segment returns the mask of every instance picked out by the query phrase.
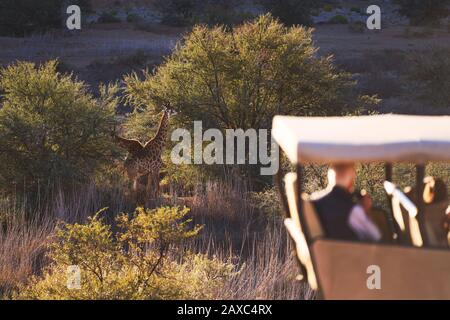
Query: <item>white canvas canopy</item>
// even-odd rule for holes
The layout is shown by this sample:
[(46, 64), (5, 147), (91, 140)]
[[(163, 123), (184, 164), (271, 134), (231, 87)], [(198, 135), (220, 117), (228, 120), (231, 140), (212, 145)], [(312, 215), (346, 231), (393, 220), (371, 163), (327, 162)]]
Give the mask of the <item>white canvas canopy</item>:
[(412, 162), (421, 164), (430, 161), (450, 161), (450, 116), (418, 116), (396, 115), (377, 115), (373, 116), (335, 117), (302, 117), (276, 116), (273, 121), (273, 128), (272, 133), (275, 140), (280, 146), (292, 163), (369, 162)]

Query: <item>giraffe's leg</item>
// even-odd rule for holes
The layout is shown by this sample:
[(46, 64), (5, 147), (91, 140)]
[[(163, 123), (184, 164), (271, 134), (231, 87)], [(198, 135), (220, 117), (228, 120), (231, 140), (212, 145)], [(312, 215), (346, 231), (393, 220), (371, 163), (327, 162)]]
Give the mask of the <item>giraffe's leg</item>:
[(147, 184), (146, 189), (146, 204), (148, 207), (152, 207), (155, 204), (154, 201), (155, 200), (153, 195), (154, 177), (152, 173), (151, 172), (148, 176)]
[(131, 199), (133, 203), (133, 204), (138, 205), (138, 198), (139, 200), (138, 193), (139, 191), (138, 186), (139, 188), (137, 178), (134, 178), (133, 181), (133, 183), (131, 195)]
[(134, 202), (137, 206), (143, 206), (145, 205), (146, 197), (145, 192), (146, 194), (146, 186), (145, 179), (148, 177), (144, 175), (145, 176), (139, 176), (134, 179), (133, 183), (134, 197), (135, 197)]
[(160, 193), (160, 180), (161, 182), (160, 173), (160, 168), (158, 168), (155, 173), (154, 176), (154, 195), (155, 199), (159, 199)]
[(151, 173), (148, 177), (148, 181), (146, 191), (146, 197), (149, 205), (156, 205), (158, 199), (159, 191), (159, 174)]

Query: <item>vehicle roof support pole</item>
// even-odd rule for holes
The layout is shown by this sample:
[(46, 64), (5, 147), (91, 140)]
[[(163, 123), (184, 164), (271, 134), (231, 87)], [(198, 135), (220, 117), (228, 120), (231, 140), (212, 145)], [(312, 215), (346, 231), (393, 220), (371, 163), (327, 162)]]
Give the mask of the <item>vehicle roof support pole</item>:
[[(391, 234), (393, 242), (397, 242), (401, 241), (400, 236), (401, 238), (401, 231), (398, 225), (395, 221), (393, 213), (392, 202), (392, 197), (389, 195), (387, 195), (388, 200), (390, 209), (387, 215), (387, 218), (389, 227)], [(385, 163), (385, 179), (386, 181), (393, 182), (393, 167), (392, 163)]]
[(424, 187), (424, 183), (423, 183), (425, 176), (425, 164), (417, 164), (416, 167), (416, 193), (418, 214), (417, 218), (419, 223), (419, 226), (423, 241), (425, 247), (429, 245), (425, 226), (424, 215), (424, 206), (425, 206), (423, 197)]
[[(290, 212), (288, 203), (283, 182), (284, 173), (281, 167), (276, 175), (275, 181), (281, 198), (282, 205), (284, 210), (284, 214), (285, 218), (290, 218)], [(296, 248), (296, 244), (295, 242), (289, 234), (289, 240), (288, 240), (293, 248), (292, 253), (295, 257), (295, 259), (300, 270), (298, 275), (297, 278), (306, 280), (307, 276), (307, 273), (305, 268), (301, 262), (300, 261), (296, 253), (295, 246)]]
[(302, 165), (301, 164), (297, 164), (296, 172), (297, 174), (296, 184), (297, 196), (297, 208), (299, 216), (299, 218), (307, 244), (310, 245), (311, 243), (311, 238), (309, 229), (304, 215), (302, 194), (304, 190), (304, 169)]

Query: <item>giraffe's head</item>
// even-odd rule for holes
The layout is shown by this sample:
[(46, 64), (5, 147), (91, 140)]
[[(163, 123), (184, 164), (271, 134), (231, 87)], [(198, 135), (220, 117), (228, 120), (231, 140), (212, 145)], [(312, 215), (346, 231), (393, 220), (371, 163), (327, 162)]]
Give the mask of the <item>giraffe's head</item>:
[(164, 113), (169, 117), (173, 116), (177, 114), (176, 110), (169, 104), (171, 103), (164, 105), (163, 108)]

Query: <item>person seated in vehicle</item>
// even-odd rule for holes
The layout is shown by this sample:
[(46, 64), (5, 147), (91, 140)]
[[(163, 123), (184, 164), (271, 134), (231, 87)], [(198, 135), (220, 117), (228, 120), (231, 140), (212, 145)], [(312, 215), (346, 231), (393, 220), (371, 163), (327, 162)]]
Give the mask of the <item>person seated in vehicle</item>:
[[(446, 224), (448, 217), (446, 214), (446, 210), (449, 204), (448, 191), (445, 183), (441, 178), (437, 178), (429, 176), (424, 179), (423, 183), (424, 221), (429, 244), (435, 246), (448, 246), (448, 232)], [(415, 188), (409, 188), (411, 187), (405, 189), (405, 193), (413, 202), (417, 204), (417, 196)]]
[(329, 186), (324, 190), (314, 194), (310, 197), (316, 210), (327, 237), (334, 239), (354, 241), (380, 241), (382, 237), (381, 232), (368, 216), (367, 213), (372, 207), (372, 200), (368, 194), (362, 195), (359, 201), (356, 200), (353, 193), (356, 179), (356, 172), (354, 164), (332, 164), (329, 170)]

